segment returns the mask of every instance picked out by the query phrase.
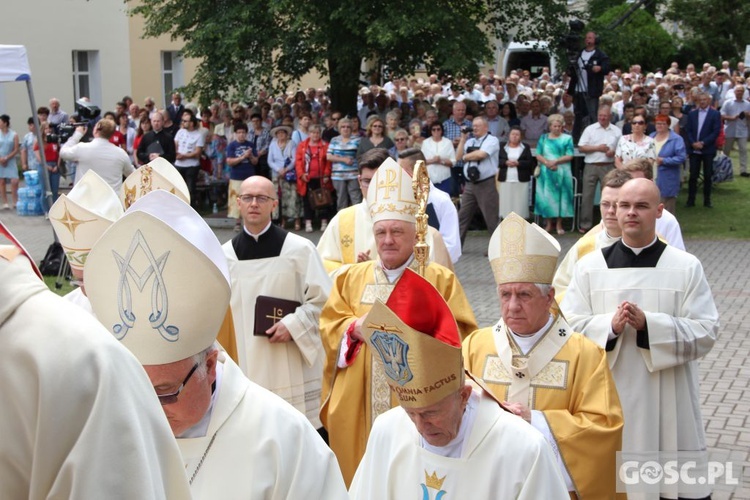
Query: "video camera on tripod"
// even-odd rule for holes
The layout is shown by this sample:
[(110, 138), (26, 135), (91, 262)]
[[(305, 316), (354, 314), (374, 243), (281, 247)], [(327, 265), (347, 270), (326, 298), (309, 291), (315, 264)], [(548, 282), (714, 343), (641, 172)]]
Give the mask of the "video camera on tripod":
[(53, 133), (47, 135), (45, 140), (49, 143), (56, 143), (61, 144), (66, 142), (74, 133), (77, 127), (82, 126), (88, 127), (91, 121), (99, 117), (101, 113), (101, 109), (87, 101), (80, 99), (75, 103), (75, 111), (80, 121), (72, 123), (61, 123), (56, 126)]

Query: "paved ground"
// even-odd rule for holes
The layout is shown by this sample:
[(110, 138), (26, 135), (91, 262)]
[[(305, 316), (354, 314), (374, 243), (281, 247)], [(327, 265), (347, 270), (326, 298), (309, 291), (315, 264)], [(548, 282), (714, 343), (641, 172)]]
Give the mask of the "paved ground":
[[(734, 476), (739, 476), (738, 469), (743, 468), (743, 483), (733, 491), (715, 491), (713, 499), (750, 499), (750, 360), (750, 256), (750, 241), (715, 241), (689, 240), (685, 243), (689, 251), (701, 259), (714, 294), (722, 323), (719, 338), (711, 352), (700, 363), (702, 411), (706, 428), (708, 448), (728, 454), (734, 463)], [(463, 256), (455, 269), (466, 291), (480, 326), (486, 326), (495, 322), (500, 315), (492, 275), (487, 259), (484, 255), (490, 238), (483, 233), (472, 235), (467, 239)], [(0, 218), (24, 244), (37, 262), (42, 259), (48, 246), (53, 240), (51, 225), (41, 217), (18, 217), (13, 211), (0, 211)], [(218, 239), (223, 243), (233, 236), (232, 229), (215, 229)], [(574, 243), (575, 237), (567, 234), (561, 241), (565, 252)], [(320, 233), (313, 233), (310, 238), (316, 241)]]

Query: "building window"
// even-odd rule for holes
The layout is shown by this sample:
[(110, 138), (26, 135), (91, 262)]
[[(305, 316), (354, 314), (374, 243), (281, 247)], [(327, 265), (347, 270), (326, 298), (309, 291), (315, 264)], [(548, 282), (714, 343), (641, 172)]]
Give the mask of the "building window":
[(169, 105), (171, 101), (171, 95), (173, 90), (184, 85), (183, 78), (183, 63), (179, 52), (175, 51), (163, 51), (161, 59), (162, 67), (162, 88), (164, 100), (164, 107)]
[(88, 97), (92, 103), (96, 104), (101, 102), (101, 90), (99, 72), (99, 55), (98, 51), (72, 51), (72, 67), (74, 96), (74, 100), (78, 100), (82, 97)]

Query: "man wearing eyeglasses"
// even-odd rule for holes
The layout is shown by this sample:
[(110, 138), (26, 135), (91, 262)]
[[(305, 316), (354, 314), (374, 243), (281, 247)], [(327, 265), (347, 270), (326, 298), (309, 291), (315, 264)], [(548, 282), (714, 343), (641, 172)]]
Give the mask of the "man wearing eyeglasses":
[[(94, 312), (110, 333), (136, 356), (145, 369), (181, 451), (193, 499), (237, 498), (347, 498), (340, 472), (333, 454), (303, 416), (281, 399), (249, 380), (216, 341), (223, 324), (231, 293), (229, 270), (219, 242), (200, 216), (185, 203), (167, 191), (157, 190), (136, 201), (122, 218), (110, 228), (91, 251), (84, 270)], [(121, 423), (114, 417), (110, 423), (114, 435)], [(164, 496), (160, 498), (188, 498), (183, 494)], [(126, 375), (120, 381), (123, 387), (131, 382)], [(153, 439), (149, 433), (143, 433), (141, 440)], [(253, 197), (266, 196), (258, 191)]]
[(242, 182), (238, 196), (233, 202), (237, 203), (243, 222), (242, 231), (223, 246), (232, 279), (232, 315), (237, 346), (235, 358), (248, 378), (285, 399), (306, 416), (315, 428), (325, 435), (319, 417), (322, 371), (325, 355), (320, 338), (318, 324), (320, 312), (331, 290), (331, 281), (313, 244), (308, 240), (272, 224), (271, 217), (278, 202), (272, 182), (257, 174)]

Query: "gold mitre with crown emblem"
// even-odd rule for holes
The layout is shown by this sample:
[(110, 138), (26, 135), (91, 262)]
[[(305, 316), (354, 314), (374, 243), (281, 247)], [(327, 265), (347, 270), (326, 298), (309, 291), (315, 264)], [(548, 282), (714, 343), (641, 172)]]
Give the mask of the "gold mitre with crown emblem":
[(126, 210), (138, 199), (155, 190), (165, 190), (177, 196), (189, 205), (190, 201), (189, 190), (185, 181), (176, 168), (168, 161), (162, 157), (158, 157), (147, 164), (140, 167), (127, 177), (123, 183), (123, 204)]
[(561, 247), (557, 241), (535, 223), (530, 223), (515, 213), (511, 213), (498, 226), (491, 237), (488, 249), (488, 256), (495, 279), (497, 284), (518, 282), (547, 284), (551, 284), (553, 280)]
[(464, 385), (460, 335), (455, 319), (446, 301), (433, 285), (412, 270), (407, 268), (393, 289), (386, 303), (378, 300), (368, 314), (363, 327), (363, 336), (378, 360), (382, 363), (390, 389), (396, 394), (401, 406), (405, 408), (423, 408), (434, 404), (460, 389)]
[(197, 354), (213, 344), (222, 325), (229, 304), (230, 284), (228, 265), (220, 244), (212, 231), (198, 213), (180, 199), (164, 190), (157, 190), (136, 201), (126, 213), (104, 233), (90, 253), (84, 271), (87, 291), (95, 315), (108, 330), (145, 365), (161, 365), (181, 360)]
[(418, 209), (418, 205), (415, 199), (412, 184), (412, 176), (405, 172), (395, 160), (387, 158), (377, 170), (370, 183), (367, 195), (367, 202), (373, 223), (382, 220), (400, 220), (415, 223)]
[(123, 208), (117, 195), (110, 185), (92, 170), (88, 170), (74, 186), (68, 194), (62, 194), (52, 206), (49, 211), (49, 219), (71, 267), (76, 270), (83, 270), (88, 254), (96, 242), (107, 229), (124, 214)]

